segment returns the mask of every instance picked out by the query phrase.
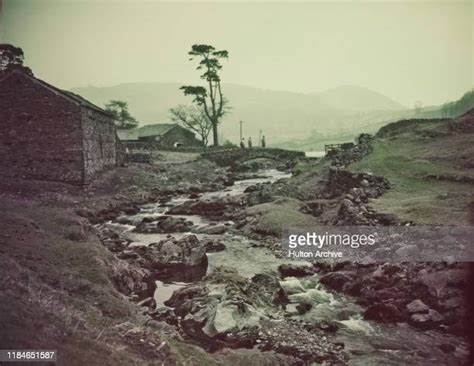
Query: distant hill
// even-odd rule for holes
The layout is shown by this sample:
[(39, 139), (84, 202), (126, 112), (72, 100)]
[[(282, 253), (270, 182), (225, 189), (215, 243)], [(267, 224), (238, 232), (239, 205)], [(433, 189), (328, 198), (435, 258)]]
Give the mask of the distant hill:
[[(268, 90), (233, 84), (224, 84), (223, 88), (225, 95), (230, 100), (231, 112), (222, 122), (221, 131), (224, 138), (237, 142), (239, 138), (239, 120), (243, 121), (244, 138), (250, 136), (256, 141), (261, 129), (267, 138), (267, 143), (272, 144), (290, 140), (306, 138), (313, 132), (328, 134), (343, 133), (358, 130), (363, 126), (378, 124), (382, 121), (392, 121), (406, 114), (408, 109), (381, 94), (361, 87), (341, 87), (324, 92), (307, 94), (282, 91)], [(76, 93), (99, 105), (103, 105), (112, 98), (128, 101), (131, 113), (139, 120), (140, 125), (169, 122), (169, 109), (179, 104), (189, 104), (191, 98), (184, 97), (179, 88), (182, 83), (130, 83), (107, 87), (87, 87), (71, 89)]]
[(428, 119), (454, 118), (462, 115), (474, 108), (474, 92), (472, 89), (457, 100), (446, 103), (440, 106), (431, 106), (422, 108), (417, 114), (414, 110), (398, 111), (394, 111), (391, 117), (386, 111), (377, 122), (365, 124), (359, 123), (351, 130), (339, 133), (319, 134), (314, 133), (302, 139), (288, 139), (287, 141), (277, 142), (275, 145), (279, 147), (291, 149), (296, 149), (308, 151), (322, 151), (325, 144), (353, 141), (355, 137), (361, 133), (375, 133), (382, 127), (390, 128), (391, 125), (397, 125), (398, 122), (422, 121)]
[(331, 107), (358, 111), (383, 110), (392, 111), (402, 110), (407, 108), (389, 98), (382, 94), (366, 88), (355, 86), (343, 86), (331, 89), (330, 89), (320, 93), (312, 93), (324, 103)]

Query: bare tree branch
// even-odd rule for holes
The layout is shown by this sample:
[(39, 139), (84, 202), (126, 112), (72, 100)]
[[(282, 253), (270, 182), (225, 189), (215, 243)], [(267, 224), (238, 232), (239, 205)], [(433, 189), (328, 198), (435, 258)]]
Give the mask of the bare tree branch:
[(206, 112), (203, 107), (196, 107), (192, 106), (178, 105), (177, 107), (170, 109), (170, 118), (176, 123), (178, 123), (184, 127), (189, 129), (197, 133), (203, 143), (206, 147), (208, 143), (208, 137), (211, 130), (213, 126), (210, 120), (207, 116)]

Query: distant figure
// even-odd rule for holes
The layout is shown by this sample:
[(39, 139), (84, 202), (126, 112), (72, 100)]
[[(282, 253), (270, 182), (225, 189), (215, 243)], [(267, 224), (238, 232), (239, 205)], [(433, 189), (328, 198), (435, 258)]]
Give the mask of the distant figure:
[(243, 137), (242, 140), (240, 142), (240, 146), (241, 148), (245, 148), (245, 142), (244, 144), (245, 139)]
[(248, 139), (248, 147), (251, 148), (252, 148), (252, 140), (250, 136)]
[(265, 136), (263, 135), (261, 140), (261, 144), (262, 148), (265, 148), (266, 146)]

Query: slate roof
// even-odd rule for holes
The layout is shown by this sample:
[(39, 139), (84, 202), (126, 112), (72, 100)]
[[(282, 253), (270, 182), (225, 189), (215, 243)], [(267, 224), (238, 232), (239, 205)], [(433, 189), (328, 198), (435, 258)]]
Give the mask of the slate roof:
[(162, 136), (172, 129), (178, 125), (176, 124), (162, 123), (164, 124), (158, 124), (146, 125), (139, 128), (138, 127), (138, 131), (139, 137), (160, 136)]
[(132, 141), (137, 140), (141, 137), (162, 136), (176, 127), (182, 127), (175, 123), (165, 123), (161, 124), (157, 124), (147, 125), (137, 128), (129, 130), (118, 130), (117, 133), (120, 140), (125, 140)]
[(113, 118), (113, 115), (100, 107), (92, 103), (79, 95), (76, 94), (69, 91), (63, 90), (52, 85), (46, 82), (31, 75), (25, 73), (19, 70), (13, 70), (7, 74), (7, 75), (0, 79), (0, 82), (15, 74), (20, 74), (30, 79), (34, 82), (50, 90), (55, 93), (60, 95), (72, 101), (77, 104), (104, 114), (108, 116)]

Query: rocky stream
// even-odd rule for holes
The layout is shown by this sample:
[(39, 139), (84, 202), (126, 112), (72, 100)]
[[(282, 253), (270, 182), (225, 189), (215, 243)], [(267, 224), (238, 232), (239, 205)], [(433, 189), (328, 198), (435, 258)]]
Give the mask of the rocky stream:
[[(437, 329), (416, 327), (406, 321), (384, 322), (368, 320), (364, 313), (370, 304), (365, 306), (343, 291), (334, 291), (335, 285), (326, 286), (328, 274), (319, 272), (317, 264), (285, 259), (275, 249), (263, 244), (264, 238), (250, 237), (242, 230), (227, 209), (230, 201), (235, 208), (243, 204), (248, 187), (288, 179), (290, 174), (275, 170), (265, 170), (239, 180), (222, 190), (187, 194), (177, 194), (157, 202), (143, 205), (137, 210), (98, 225), (103, 243), (120, 258), (143, 269), (143, 284), (127, 295), (152, 319), (172, 325), (183, 339), (201, 346), (210, 352), (218, 352), (224, 348), (250, 348), (287, 355), (290, 364), (368, 365), (462, 365), (468, 354), (467, 344), (462, 337)], [(411, 304), (411, 312), (422, 315), (431, 310), (422, 301)], [(319, 281), (325, 275), (326, 281)]]

